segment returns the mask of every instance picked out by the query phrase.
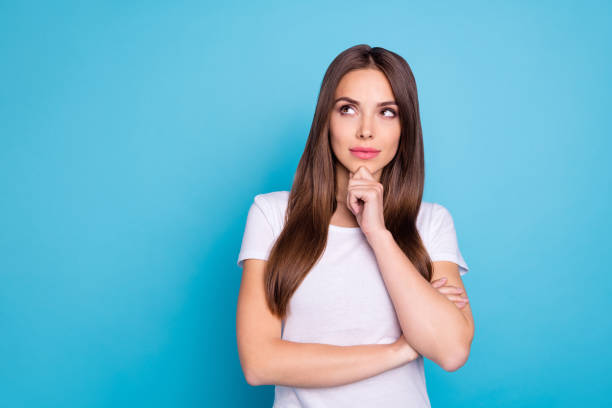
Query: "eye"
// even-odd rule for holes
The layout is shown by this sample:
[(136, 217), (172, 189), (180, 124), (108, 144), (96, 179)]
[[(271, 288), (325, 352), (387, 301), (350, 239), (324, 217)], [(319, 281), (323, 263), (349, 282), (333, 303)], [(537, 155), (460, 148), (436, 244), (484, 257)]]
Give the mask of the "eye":
[(349, 105), (344, 105), (339, 108), (340, 113), (344, 115), (345, 113), (344, 108), (348, 108), (351, 109), (353, 108)]
[[(390, 117), (389, 115), (382, 115), (388, 117), (393, 118), (397, 116), (397, 114), (394, 109), (388, 108), (387, 108), (382, 111), (383, 112), (389, 112), (391, 113)], [(344, 105), (339, 108), (339, 112), (343, 115), (345, 115), (348, 113), (344, 110), (345, 108), (353, 110), (352, 109), (351, 105)]]
[(390, 117), (392, 118), (396, 116), (396, 112), (392, 109), (388, 108), (386, 109), (384, 109), (383, 112), (387, 111), (392, 113), (392, 116), (388, 116), (386, 117)]

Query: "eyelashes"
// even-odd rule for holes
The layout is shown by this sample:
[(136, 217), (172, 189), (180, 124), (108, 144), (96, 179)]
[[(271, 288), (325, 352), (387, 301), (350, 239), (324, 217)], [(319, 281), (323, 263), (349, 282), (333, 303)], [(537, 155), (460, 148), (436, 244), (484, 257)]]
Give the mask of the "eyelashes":
[[(382, 112), (388, 111), (390, 112), (394, 115), (392, 116), (385, 116), (389, 118), (394, 118), (397, 116), (397, 112), (393, 109), (389, 108), (386, 108), (381, 111)], [(348, 114), (344, 112), (344, 108), (348, 108), (353, 109), (351, 105), (342, 105), (338, 110), (341, 115), (345, 115)]]

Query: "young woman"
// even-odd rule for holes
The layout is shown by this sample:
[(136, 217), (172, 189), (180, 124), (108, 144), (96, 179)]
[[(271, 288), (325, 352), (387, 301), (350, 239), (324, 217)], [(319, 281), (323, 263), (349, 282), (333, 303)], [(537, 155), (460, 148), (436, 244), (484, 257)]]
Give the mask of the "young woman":
[(239, 357), (247, 382), (252, 385), (276, 384), (274, 407), (430, 407), (422, 362), (425, 356), (449, 372), (456, 370), (467, 361), (474, 332), (474, 323), (461, 277), (469, 269), (459, 250), (451, 212), (438, 203), (422, 202), (424, 183), (424, 155), (416, 85), (410, 66), (401, 56), (385, 49), (361, 44), (339, 53), (325, 73), (306, 147), (298, 165), (291, 191), (278, 191), (256, 195), (249, 210), (238, 261), (243, 270), (237, 310), (237, 337)]

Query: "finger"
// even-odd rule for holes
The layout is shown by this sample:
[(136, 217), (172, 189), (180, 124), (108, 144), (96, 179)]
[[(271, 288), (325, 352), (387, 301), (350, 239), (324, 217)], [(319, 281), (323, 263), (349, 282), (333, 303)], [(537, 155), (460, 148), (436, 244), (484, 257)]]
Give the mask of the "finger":
[(347, 205), (352, 213), (356, 215), (355, 210), (353, 207), (353, 196), (349, 190), (347, 193), (347, 200), (346, 198)]
[(361, 165), (356, 173), (357, 174), (366, 179), (373, 180), (374, 180), (374, 178), (372, 174), (367, 167), (368, 166), (362, 165), (362, 166)]
[[(446, 285), (445, 288), (446, 288), (453, 291), (458, 291), (463, 292), (463, 289), (459, 287), (450, 285)], [(440, 281), (446, 278), (441, 278)], [(446, 282), (446, 281), (447, 280), (443, 281)]]
[(463, 296), (455, 295), (447, 295), (447, 298), (452, 301), (455, 302), (468, 302), (468, 298)]
[(446, 278), (442, 278), (435, 280), (431, 282), (432, 286), (436, 287), (440, 287), (445, 285), (444, 284), (446, 283)]
[(436, 280), (431, 283), (431, 284), (434, 288), (438, 288), (444, 285), (444, 282), (440, 280)]
[(375, 187), (378, 182), (370, 180), (352, 178), (354, 179), (349, 180), (348, 186), (370, 186)]
[(431, 282), (431, 286), (435, 287), (433, 288), (438, 288), (442, 286), (444, 286), (445, 281), (444, 278), (442, 279), (436, 279), (435, 281)]
[(359, 212), (359, 197), (351, 191), (348, 192), (347, 203), (349, 204), (350, 208), (356, 216)]
[(378, 195), (377, 189), (371, 185), (366, 186), (348, 186), (348, 192), (352, 194), (357, 196), (357, 198), (365, 202), (376, 199)]
[(347, 206), (351, 212), (352, 213), (355, 215), (356, 215), (352, 205), (351, 199), (351, 195), (349, 194), (347, 194), (346, 203)]
[(459, 294), (463, 293), (463, 290), (460, 288), (455, 287), (451, 286), (445, 286), (441, 288), (440, 287), (439, 291), (450, 294)]

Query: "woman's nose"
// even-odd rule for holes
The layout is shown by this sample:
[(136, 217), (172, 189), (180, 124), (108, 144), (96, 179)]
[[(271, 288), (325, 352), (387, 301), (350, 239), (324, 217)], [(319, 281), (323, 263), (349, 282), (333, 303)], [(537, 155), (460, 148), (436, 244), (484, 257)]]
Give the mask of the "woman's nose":
[(371, 120), (367, 116), (363, 116), (362, 119), (361, 123), (361, 127), (359, 131), (359, 135), (361, 139), (367, 138), (371, 138), (373, 135), (372, 136), (371, 125)]

